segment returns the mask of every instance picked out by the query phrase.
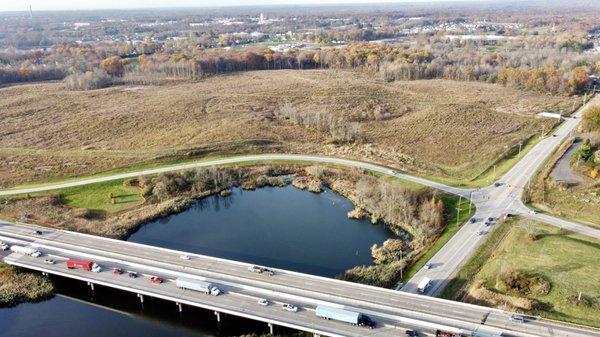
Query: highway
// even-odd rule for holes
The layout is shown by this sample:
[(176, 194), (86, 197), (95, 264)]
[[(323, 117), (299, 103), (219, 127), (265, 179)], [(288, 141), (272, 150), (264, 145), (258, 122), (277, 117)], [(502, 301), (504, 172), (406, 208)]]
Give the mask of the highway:
[[(0, 240), (7, 243), (35, 247), (46, 255), (38, 258), (12, 253), (3, 258), (5, 263), (128, 291), (145, 296), (151, 296), (179, 303), (201, 307), (223, 313), (227, 313), (328, 336), (399, 336), (407, 328), (416, 328), (429, 334), (438, 329), (456, 329), (494, 333), (504, 332), (504, 336), (589, 336), (600, 337), (600, 331), (588, 330), (534, 318), (526, 323), (516, 323), (509, 320), (510, 313), (495, 309), (401, 292), (283, 270), (275, 270), (274, 276), (253, 273), (248, 270), (249, 264), (72, 232), (8, 223), (0, 223)], [(337, 322), (318, 319), (312, 310), (319, 304), (331, 305), (361, 312), (375, 319), (379, 324), (372, 330)], [(175, 287), (173, 280), (181, 276), (211, 281), (226, 292), (222, 296), (211, 296)], [(92, 259), (105, 269), (99, 273), (67, 269), (65, 263), (67, 258), (81, 258)], [(139, 278), (130, 278), (125, 275), (115, 275), (112, 271), (113, 266), (141, 273)], [(283, 302), (299, 305), (299, 313), (284, 312), (281, 308)], [(164, 277), (168, 281), (158, 285), (150, 282), (148, 275)], [(259, 298), (267, 298), (273, 303), (265, 308), (256, 303)], [(43, 263), (48, 257), (57, 260), (55, 264)], [(184, 254), (190, 256), (190, 260), (184, 260), (179, 257)], [(35, 230), (41, 230), (42, 234), (35, 234)]]

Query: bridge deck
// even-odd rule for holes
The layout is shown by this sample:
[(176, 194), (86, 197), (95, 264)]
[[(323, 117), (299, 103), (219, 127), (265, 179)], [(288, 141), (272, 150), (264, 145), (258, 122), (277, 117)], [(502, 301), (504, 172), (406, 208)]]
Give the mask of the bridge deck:
[[(10, 243), (18, 243), (36, 246), (58, 262), (54, 265), (43, 264), (44, 259), (12, 254), (4, 259), (7, 263), (143, 294), (290, 327), (331, 336), (398, 336), (404, 327), (420, 326), (420, 330), (432, 331), (438, 327), (451, 327), (471, 330), (484, 329), (520, 336), (600, 336), (600, 332), (562, 325), (542, 320), (535, 320), (525, 324), (513, 323), (508, 320), (510, 314), (499, 310), (384, 289), (282, 270), (276, 270), (276, 276), (270, 276), (252, 273), (247, 270), (249, 264), (186, 253), (192, 260), (181, 260), (182, 252), (70, 232), (44, 229), (41, 236), (32, 235), (33, 227), (0, 224), (0, 238)], [(316, 318), (313, 311), (317, 304), (341, 305), (364, 313), (378, 320), (378, 328), (372, 330)], [(216, 284), (225, 291), (224, 295), (215, 297), (176, 288), (172, 280), (178, 276), (206, 279)], [(66, 269), (65, 260), (72, 257), (90, 258), (106, 269), (100, 273)], [(166, 283), (159, 285), (152, 284), (146, 276), (135, 279), (112, 273), (112, 267), (120, 267), (150, 275), (157, 275), (168, 279)], [(302, 309), (297, 313), (284, 312), (280, 307), (283, 302), (296, 304)], [(255, 303), (259, 298), (267, 298), (276, 303), (267, 307), (262, 307)]]

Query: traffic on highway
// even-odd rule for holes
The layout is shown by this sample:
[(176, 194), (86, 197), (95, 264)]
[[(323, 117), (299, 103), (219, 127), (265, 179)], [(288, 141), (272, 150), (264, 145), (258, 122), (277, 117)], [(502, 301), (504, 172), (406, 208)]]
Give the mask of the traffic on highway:
[[(536, 319), (522, 323), (510, 319), (513, 314), (492, 309), (324, 278), (159, 248), (65, 231), (45, 230), (43, 235), (31, 235), (32, 227), (12, 224), (0, 226), (0, 238), (6, 245), (26, 247), (41, 254), (37, 258), (25, 253), (21, 248), (4, 258), (7, 263), (41, 271), (46, 273), (79, 279), (93, 284), (112, 287), (144, 296), (158, 297), (178, 303), (198, 306), (304, 330), (308, 327), (318, 327), (323, 334), (334, 336), (365, 336), (365, 328), (373, 327), (382, 336), (396, 336), (399, 331), (413, 331), (427, 335), (448, 331), (469, 336), (544, 336), (547, 329), (552, 329), (556, 336), (570, 336), (574, 330), (583, 335), (598, 336), (588, 331), (564, 327), (558, 324)], [(318, 306), (345, 310), (338, 316), (326, 318), (315, 313)], [(347, 318), (352, 313), (357, 316), (356, 327)], [(51, 265), (44, 263), (43, 259), (52, 259), (56, 262)], [(180, 258), (185, 254), (189, 259)]]

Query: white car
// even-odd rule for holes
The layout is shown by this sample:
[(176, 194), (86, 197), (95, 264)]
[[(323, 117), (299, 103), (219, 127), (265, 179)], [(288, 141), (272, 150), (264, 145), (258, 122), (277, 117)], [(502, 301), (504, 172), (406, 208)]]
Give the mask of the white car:
[(0, 247), (3, 251), (7, 251), (10, 247), (10, 246), (4, 243), (2, 243)]
[(294, 305), (285, 303), (282, 307), (284, 311), (296, 312), (298, 311), (298, 307)]
[(432, 268), (432, 263), (429, 262), (424, 265), (424, 269), (425, 269), (427, 270)]
[(481, 236), (485, 234), (486, 233), (482, 230), (479, 230), (475, 233), (479, 236)]
[(264, 299), (259, 299), (257, 303), (262, 306), (267, 306), (269, 305), (269, 301), (268, 300), (263, 298)]
[(186, 255), (182, 255), (181, 254), (180, 259), (185, 260), (190, 260), (190, 256)]

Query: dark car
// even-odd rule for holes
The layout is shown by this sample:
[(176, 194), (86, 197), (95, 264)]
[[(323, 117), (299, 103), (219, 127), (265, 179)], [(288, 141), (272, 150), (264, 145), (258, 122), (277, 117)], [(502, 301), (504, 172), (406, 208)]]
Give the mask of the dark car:
[(406, 336), (413, 337), (419, 337), (419, 333), (417, 331), (413, 330), (407, 330), (406, 332)]
[(42, 235), (43, 234), (42, 231), (38, 230), (35, 230), (34, 234), (35, 233), (37, 235)]
[(114, 274), (119, 275), (123, 274), (125, 272), (120, 268), (114, 268), (113, 271)]
[(128, 276), (132, 278), (137, 278), (138, 275), (137, 272), (130, 272), (129, 271)]

